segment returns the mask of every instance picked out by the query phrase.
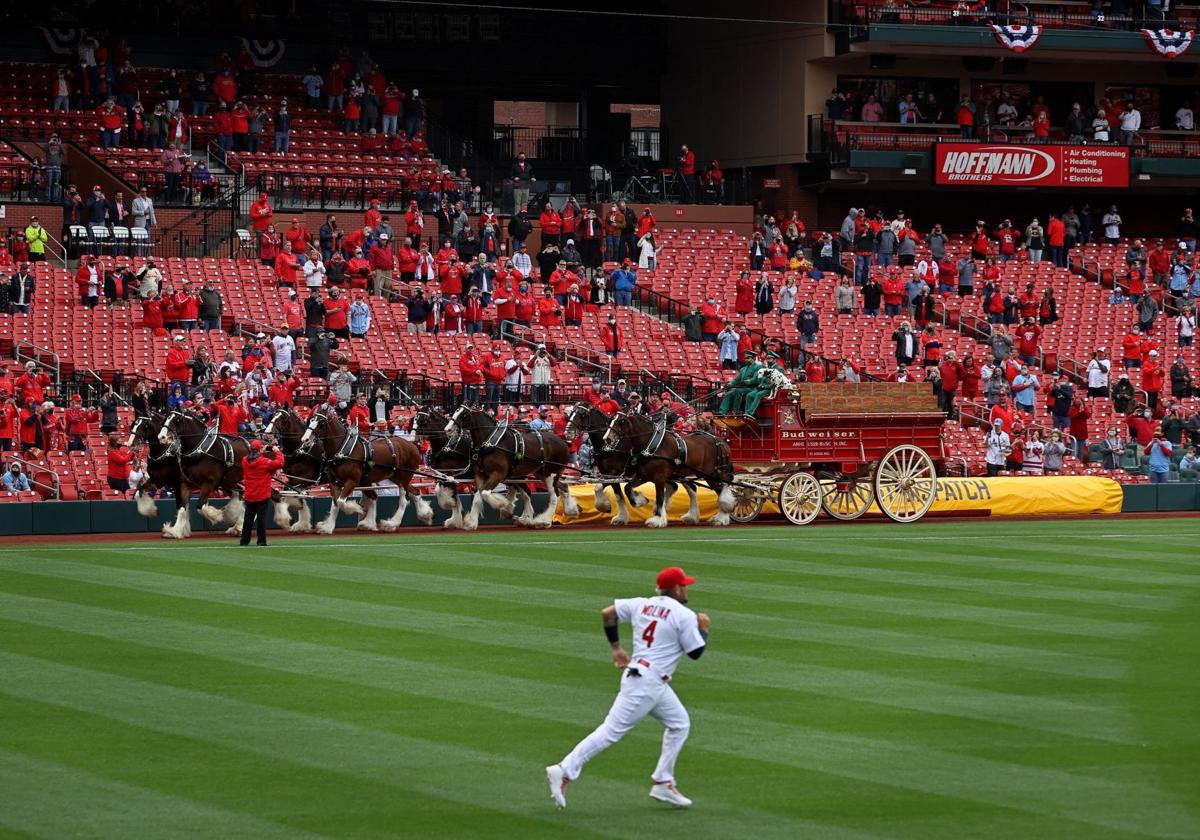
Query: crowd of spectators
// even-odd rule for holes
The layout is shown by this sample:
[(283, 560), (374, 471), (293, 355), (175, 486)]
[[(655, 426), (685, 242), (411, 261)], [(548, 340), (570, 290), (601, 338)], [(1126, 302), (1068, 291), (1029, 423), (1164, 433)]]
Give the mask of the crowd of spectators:
[(1131, 95), (1118, 99), (1101, 98), (1095, 102), (1074, 102), (1056, 113), (1040, 93), (1019, 97), (997, 89), (988, 97), (961, 96), (956, 103), (940, 100), (935, 93), (902, 93), (887, 98), (855, 88), (844, 90), (835, 88), (825, 103), (826, 113), (831, 121), (889, 122), (909, 126), (928, 124), (956, 125), (962, 138), (1030, 140), (1034, 142), (1055, 139), (1079, 143), (1112, 143), (1133, 144), (1143, 129), (1195, 131), (1195, 115), (1187, 101), (1181, 103), (1172, 114), (1163, 114), (1160, 125), (1143, 125), (1143, 116)]

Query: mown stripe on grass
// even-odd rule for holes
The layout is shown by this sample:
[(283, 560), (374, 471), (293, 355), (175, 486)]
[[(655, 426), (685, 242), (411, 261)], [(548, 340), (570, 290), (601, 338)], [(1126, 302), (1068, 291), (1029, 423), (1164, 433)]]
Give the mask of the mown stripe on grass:
[[(0, 686), (1, 693), (98, 715), (133, 726), (209, 742), (291, 764), (355, 776), (443, 800), (513, 815), (546, 825), (562, 825), (565, 815), (555, 814), (546, 792), (541, 768), (506, 756), (342, 722), (332, 718), (299, 713), (229, 697), (113, 675), (100, 670), (62, 665), (38, 658), (0, 653), (0, 667), (14, 682)], [(689, 823), (688, 836), (724, 840), (735, 835), (752, 819), (763, 825), (779, 826), (781, 836), (819, 836), (842, 840), (879, 840), (880, 835), (846, 829), (835, 825), (736, 807), (726, 802), (713, 801), (702, 819)], [(610, 807), (601, 812), (570, 811), (572, 836), (583, 834), (639, 840), (645, 836), (645, 825), (615, 826)], [(589, 776), (589, 783), (611, 803), (620, 801), (627, 808), (645, 798), (647, 787)], [(469, 778), (484, 772), (494, 800), (483, 804)]]
[[(1137, 733), (1126, 710), (1096, 704), (953, 685), (943, 682), (894, 676), (877, 672), (792, 663), (780, 670), (774, 661), (743, 655), (723, 657), (720, 676), (709, 674), (707, 679), (752, 684), (804, 694), (811, 694), (942, 715), (966, 717), (975, 720), (1118, 743), (1137, 743)], [(427, 633), (471, 643), (523, 646), (525, 627), (512, 622), (465, 615), (300, 593), (288, 589), (227, 583), (158, 573), (72, 563), (56, 563), (41, 566), (31, 565), (23, 571), (33, 575), (64, 578), (98, 585), (117, 586), (174, 597), (211, 601), (230, 606), (289, 613), (356, 624)], [(546, 636), (539, 645), (543, 651), (566, 657), (585, 658), (595, 639), (585, 634), (560, 631)]]
[(229, 840), (319, 840), (328, 836), (286, 827), (255, 816), (105, 778), (76, 768), (0, 748), (0, 825), (44, 837), (132, 838), (152, 837), (156, 840), (193, 840), (197, 837), (222, 838)]
[[(889, 653), (975, 663), (981, 661), (1002, 662), (1007, 668), (1119, 681), (1127, 672), (1124, 663), (1102, 657), (1067, 654), (1040, 648), (976, 641), (965, 641), (880, 628), (818, 622), (798, 615), (795, 619), (721, 609), (719, 616), (720, 633), (732, 632), (767, 638), (821, 643)], [(446, 574), (445, 568), (438, 574), (399, 569), (392, 565), (366, 566), (344, 560), (332, 553), (317, 562), (294, 557), (285, 558), (214, 553), (186, 559), (186, 563), (300, 575), (326, 580), (357, 583), (419, 593), (427, 593), (503, 603), (578, 611), (583, 606), (578, 592), (540, 586), (518, 585), (500, 580), (488, 580), (485, 586), (476, 585), (465, 590), (463, 578)], [(181, 564), (173, 562), (172, 569), (177, 570)]]
[[(688, 750), (736, 756), (921, 792), (1093, 824), (1116, 830), (1138, 830), (1152, 836), (1187, 836), (1146, 829), (1153, 826), (1187, 826), (1188, 814), (1151, 786), (970, 756), (909, 744), (829, 732), (799, 725), (771, 724), (745, 716), (693, 709), (697, 737)], [(268, 668), (374, 686), (381, 689), (475, 704), (502, 712), (576, 726), (599, 717), (610, 696), (603, 690), (549, 686), (536, 680), (497, 677), (374, 654), (362, 654), (306, 642), (293, 642), (164, 619), (125, 616), (108, 610), (80, 610), (68, 605), (63, 612), (87, 634)], [(106, 701), (96, 703), (95, 712), (106, 714)], [(18, 664), (28, 668), (29, 659), (19, 655)], [(156, 702), (155, 696), (145, 696), (144, 703)], [(642, 738), (653, 731), (643, 727)]]
[[(1089, 638), (1098, 637), (1118, 639), (1133, 638), (1145, 632), (1147, 624), (1065, 615), (1061, 613), (928, 601), (917, 598), (823, 589), (800, 589), (793, 585), (754, 583), (724, 575), (701, 562), (697, 567), (707, 570), (697, 586), (704, 592), (762, 602), (837, 608), (849, 612), (883, 613)], [(638, 554), (640, 568), (590, 562), (594, 554), (575, 554), (553, 559), (531, 557), (515, 542), (496, 547), (485, 555), (462, 552), (441, 552), (436, 555), (406, 554), (405, 563), (422, 562), (436, 569), (452, 566), (473, 570), (484, 579), (500, 570), (538, 576), (545, 581), (568, 580), (592, 581), (601, 601), (624, 594), (649, 591), (653, 584), (651, 567), (658, 568), (655, 562), (647, 563), (642, 553)], [(724, 556), (715, 555), (712, 564), (719, 568)], [(614, 561), (621, 559), (616, 553), (608, 555)]]

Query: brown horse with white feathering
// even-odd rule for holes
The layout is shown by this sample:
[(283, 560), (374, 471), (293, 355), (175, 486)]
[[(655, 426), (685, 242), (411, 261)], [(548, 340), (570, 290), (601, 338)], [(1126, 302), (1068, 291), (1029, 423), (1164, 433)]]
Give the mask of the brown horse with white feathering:
[[(428, 526), (433, 520), (433, 510), (411, 486), (421, 466), (420, 452), (416, 446), (407, 440), (390, 436), (365, 437), (346, 425), (330, 405), (322, 405), (312, 413), (300, 442), (302, 446), (318, 440), (324, 459), (324, 476), (330, 487), (333, 502), (328, 516), (316, 526), (318, 533), (328, 534), (334, 531), (338, 511), (360, 516), (358, 529), (394, 531), (399, 527), (410, 501), (416, 505), (417, 519)], [(400, 490), (398, 509), (395, 515), (380, 522), (376, 521), (377, 484), (385, 480), (393, 482)], [(357, 488), (361, 488), (365, 504), (361, 505), (348, 498)]]
[(682, 518), (686, 524), (697, 524), (699, 519), (695, 488), (696, 481), (703, 482), (718, 495), (718, 512), (707, 521), (714, 526), (727, 526), (736, 501), (730, 485), (733, 479), (733, 468), (729, 447), (724, 441), (706, 432), (677, 433), (669, 429), (665, 420), (656, 421), (642, 414), (619, 412), (611, 420), (604, 438), (607, 451), (623, 454), (627, 459), (637, 480), (653, 482), (656, 494), (654, 515), (645, 522), (647, 527), (662, 528), (667, 526), (667, 507), (676, 482), (682, 483), (688, 491), (691, 502), (689, 513)]
[(471, 509), (464, 517), (463, 530), (476, 530), (485, 501), (504, 515), (511, 515), (514, 501), (493, 491), (497, 485), (514, 481), (539, 481), (546, 486), (549, 496), (548, 506), (528, 522), (532, 527), (551, 528), (561, 495), (565, 515), (571, 518), (579, 516), (579, 508), (562, 478), (563, 471), (570, 470), (570, 448), (561, 438), (551, 432), (517, 429), (499, 422), (486, 411), (463, 404), (451, 416), (445, 428), (447, 435), (460, 429), (469, 435), (472, 443), (476, 491)]

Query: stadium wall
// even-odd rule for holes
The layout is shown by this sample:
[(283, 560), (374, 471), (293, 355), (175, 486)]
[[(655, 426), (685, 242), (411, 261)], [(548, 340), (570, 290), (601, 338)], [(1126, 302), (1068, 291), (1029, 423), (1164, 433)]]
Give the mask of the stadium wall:
[[(149, 518), (139, 515), (133, 501), (52, 501), (0, 504), (0, 537), (59, 535), (159, 533), (163, 525), (174, 520), (175, 509), (173, 500), (159, 500), (157, 517)], [(1200, 511), (1200, 483), (1174, 483), (1163, 485), (1121, 485), (1122, 499), (1121, 513), (1156, 513)], [(591, 506), (591, 487), (580, 487), (575, 495), (583, 510), (582, 522), (589, 524), (606, 524), (610, 514), (598, 514)], [(191, 500), (190, 519), (194, 533), (223, 533), (225, 526), (212, 526), (196, 512), (196, 500)], [(328, 514), (330, 498), (310, 499), (314, 523)], [(396, 497), (380, 497), (378, 516), (381, 520), (395, 513), (397, 503)], [(989, 510), (948, 509), (940, 512), (936, 508), (930, 515), (988, 516)], [(671, 517), (674, 522), (687, 510), (686, 494), (681, 491), (680, 498), (672, 500)], [(434, 497), (426, 497), (436, 513), (431, 529), (439, 528), (449, 514), (437, 506)], [(355, 529), (357, 517), (338, 515), (338, 529)], [(495, 511), (485, 505), (483, 524), (498, 524), (503, 522)], [(414, 507), (410, 505), (404, 519), (404, 526), (417, 526)], [(538, 509), (546, 504), (546, 494), (534, 494), (534, 504)], [(464, 494), (459, 498), (468, 507), (472, 497)], [(1061, 508), (1045, 515), (1068, 515)], [(274, 522), (269, 519), (267, 527), (277, 532)], [(1037, 479), (1011, 479), (1026, 484)], [(1014, 511), (1013, 515), (1031, 515), (1027, 512)], [(710, 512), (715, 513), (715, 498)], [(649, 516), (649, 507), (641, 511)], [(1092, 512), (1081, 508), (1077, 513)], [(556, 522), (564, 522), (560, 514)], [(633, 521), (644, 521), (644, 516)]]

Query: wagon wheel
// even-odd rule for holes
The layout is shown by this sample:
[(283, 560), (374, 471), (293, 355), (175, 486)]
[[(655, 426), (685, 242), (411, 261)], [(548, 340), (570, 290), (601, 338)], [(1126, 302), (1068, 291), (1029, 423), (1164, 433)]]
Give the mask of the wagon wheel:
[(734, 507), (729, 516), (734, 522), (745, 523), (753, 521), (761, 511), (764, 504), (764, 496), (759, 489), (749, 485), (735, 483), (732, 487), (735, 497)]
[(859, 518), (869, 509), (872, 499), (872, 490), (869, 482), (844, 473), (821, 473), (819, 480), (822, 497), (821, 504), (826, 513), (836, 519), (847, 521)]
[(793, 524), (804, 525), (813, 521), (817, 516), (822, 506), (823, 495), (821, 484), (810, 473), (798, 472), (788, 477), (780, 484), (778, 494), (778, 504), (781, 512)]
[(896, 522), (913, 522), (924, 516), (931, 506), (936, 496), (937, 484), (936, 469), (930, 456), (916, 445), (904, 444), (893, 448), (886, 453), (876, 467), (874, 477), (875, 498), (881, 511)]

